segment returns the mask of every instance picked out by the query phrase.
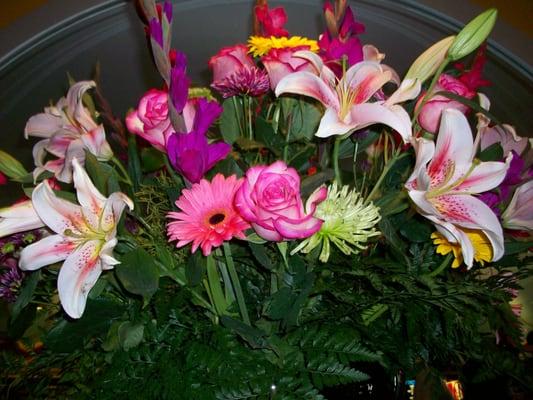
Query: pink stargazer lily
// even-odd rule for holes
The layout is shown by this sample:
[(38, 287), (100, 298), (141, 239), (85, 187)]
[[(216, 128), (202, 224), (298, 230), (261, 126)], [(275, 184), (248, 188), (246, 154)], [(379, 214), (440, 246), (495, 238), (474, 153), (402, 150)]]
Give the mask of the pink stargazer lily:
[(73, 159), (73, 180), (80, 206), (56, 196), (47, 181), (41, 183), (33, 190), (32, 201), (35, 210), (46, 226), (56, 233), (24, 248), (21, 253), (19, 265), (22, 270), (35, 270), (44, 266), (65, 260), (59, 273), (58, 282), (59, 298), (66, 313), (73, 318), (80, 318), (84, 310), (88, 293), (95, 283), (103, 270), (111, 269), (119, 262), (112, 255), (113, 249), (117, 243), (116, 228), (125, 206), (133, 209), (133, 203), (126, 195), (120, 192), (112, 193), (107, 199), (98, 191), (77, 159)]
[(436, 144), (432, 141), (420, 138), (412, 142), (416, 152), (416, 162), (414, 170), (406, 184), (410, 196), (421, 214), (433, 222), (438, 230), (450, 243), (460, 243), (465, 264), (470, 268), (473, 262), (474, 248), (469, 238), (461, 228), (481, 230), (488, 237), (493, 249), (493, 261), (500, 259), (504, 255), (503, 231), (496, 215), (486, 204), (472, 195), (487, 191), (499, 185), (504, 179), (512, 157), (508, 156), (505, 162), (481, 162), (474, 159), (474, 146), (472, 134), (465, 116), (457, 110), (448, 109), (443, 112)]
[(319, 74), (304, 71), (296, 72), (284, 77), (277, 85), (275, 91), (276, 96), (286, 93), (293, 93), (311, 97), (321, 102), (326, 108), (315, 136), (320, 137), (328, 137), (334, 135), (344, 135), (376, 123), (381, 123), (389, 126), (397, 131), (406, 143), (410, 140), (412, 133), (410, 118), (406, 111), (397, 103), (413, 98), (419, 93), (415, 90), (405, 90), (412, 82), (405, 83), (388, 99), (369, 102), (385, 84), (394, 79), (394, 74), (379, 63), (374, 61), (363, 61), (355, 64), (347, 70), (340, 80), (336, 77), (334, 72), (322, 62), (319, 56), (311, 52), (301, 51), (293, 55), (308, 59), (314, 66)]
[(33, 208), (32, 202), (29, 199), (15, 204), (9, 207), (0, 208), (0, 237), (7, 236), (16, 233), (23, 232), (43, 227), (44, 224)]
[[(66, 97), (61, 98), (55, 106), (45, 107), (45, 112), (32, 116), (28, 121), (25, 127), (25, 137), (32, 136), (45, 138), (34, 145), (33, 155), (36, 168), (33, 173), (35, 179), (45, 171), (52, 172), (59, 181), (70, 183), (72, 179), (72, 159), (76, 158), (83, 163), (86, 149), (100, 160), (105, 161), (109, 160), (113, 155), (111, 148), (106, 140), (103, 125), (98, 125), (93, 119), (89, 111), (83, 104), (82, 97), (87, 90), (95, 86), (95, 81), (80, 81), (71, 86)], [(45, 161), (47, 153), (58, 158)]]

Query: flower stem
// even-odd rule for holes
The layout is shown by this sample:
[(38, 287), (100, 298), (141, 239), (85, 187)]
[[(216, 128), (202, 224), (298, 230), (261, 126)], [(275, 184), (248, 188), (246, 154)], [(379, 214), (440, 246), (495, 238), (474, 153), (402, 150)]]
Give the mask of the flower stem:
[(183, 181), (179, 175), (177, 174), (176, 173), (171, 165), (167, 156), (165, 156), (163, 157), (165, 166), (167, 171), (170, 175), (176, 184), (181, 185), (183, 185)]
[(237, 274), (233, 260), (229, 243), (224, 242), (223, 246), (226, 263), (230, 277), (232, 281), (240, 312), (244, 323), (250, 326), (250, 321), (247, 309), (239, 279)]
[(335, 175), (335, 179), (338, 185), (342, 187), (342, 181), (341, 174), (339, 166), (339, 152), (341, 140), (342, 138), (340, 137), (336, 138), (334, 143), (332, 161)]
[(427, 276), (432, 277), (434, 277), (438, 275), (449, 266), (450, 262), (451, 261), (453, 257), (453, 253), (449, 253), (438, 268), (428, 274), (427, 275)]
[(204, 282), (210, 298), (218, 315), (225, 315), (228, 307), (222, 288), (220, 281), (220, 275), (219, 275), (215, 261), (212, 255), (207, 256), (207, 281)]
[(114, 156), (109, 160), (112, 162), (113, 166), (114, 165), (119, 169), (122, 175), (123, 181), (131, 187), (133, 187), (133, 184), (129, 175), (122, 163)]
[(399, 160), (407, 155), (407, 153), (399, 154), (400, 148), (394, 153), (392, 157), (383, 168), (382, 172), (372, 190), (366, 198), (364, 204), (368, 204), (376, 195), (384, 179), (394, 164)]
[(443, 72), (449, 61), (448, 58), (443, 60), (435, 74), (422, 100), (420, 105), (415, 109), (413, 117), (411, 121), (412, 125), (416, 121), (423, 107), (429, 100), (433, 95), (432, 91), (436, 84), (440, 75)]
[(247, 96), (247, 113), (248, 111), (247, 117), (248, 131), (249, 135), (249, 139), (253, 141), (254, 140), (254, 136), (252, 120), (252, 115), (253, 99), (251, 96)]

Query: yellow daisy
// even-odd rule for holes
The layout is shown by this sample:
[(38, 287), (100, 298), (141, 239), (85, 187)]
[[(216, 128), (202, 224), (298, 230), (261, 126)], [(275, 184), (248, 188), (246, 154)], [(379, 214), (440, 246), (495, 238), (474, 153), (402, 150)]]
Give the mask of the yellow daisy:
[(298, 36), (293, 36), (289, 38), (285, 37), (277, 37), (273, 36), (269, 37), (251, 36), (248, 40), (249, 53), (252, 53), (254, 57), (262, 56), (267, 53), (272, 49), (291, 48), (302, 46), (309, 46), (309, 50), (316, 53), (319, 49), (317, 41)]
[[(478, 262), (482, 265), (486, 262), (492, 261), (493, 256), (493, 252), (491, 244), (488, 238), (481, 230), (477, 230), (462, 228), (472, 243), (474, 250), (474, 260)], [(438, 232), (434, 232), (431, 236), (435, 245), (437, 244), (436, 253), (443, 255), (453, 252), (455, 258), (452, 264), (452, 268), (457, 268), (463, 263), (463, 259), (460, 243), (450, 243), (443, 235)]]

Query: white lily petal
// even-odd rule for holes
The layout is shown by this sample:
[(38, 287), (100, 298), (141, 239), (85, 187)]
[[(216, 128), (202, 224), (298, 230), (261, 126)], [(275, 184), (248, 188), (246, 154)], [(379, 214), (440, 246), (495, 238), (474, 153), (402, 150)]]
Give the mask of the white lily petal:
[(81, 206), (88, 209), (92, 213), (96, 215), (100, 214), (106, 202), (106, 198), (102, 195), (94, 185), (85, 170), (80, 164), (76, 158), (73, 158), (72, 162), (73, 170), (73, 178), (78, 200)]
[(105, 232), (114, 232), (113, 229), (115, 229), (121, 217), (123, 211), (126, 206), (133, 211), (134, 205), (131, 199), (123, 193), (119, 192), (113, 192), (106, 201), (103, 208), (100, 216), (99, 229)]
[(96, 282), (102, 271), (100, 257), (99, 259), (100, 243), (97, 239), (85, 243), (68, 256), (63, 265), (59, 273), (58, 282), (58, 290), (61, 303), (66, 313), (73, 318), (80, 318), (84, 311), (88, 294), (90, 290)]
[(315, 136), (323, 138), (332, 136), (337, 135), (344, 135), (355, 129), (355, 125), (346, 124), (340, 120), (337, 113), (334, 109), (328, 108), (323, 116), (321, 120)]
[(419, 94), (421, 90), (421, 84), (420, 80), (416, 79), (405, 79), (401, 84), (399, 88), (386, 100), (385, 105), (392, 105), (396, 104), (416, 98)]
[(513, 156), (511, 152), (507, 157), (505, 162), (482, 162), (475, 166), (471, 174), (458, 186), (454, 188), (454, 192), (459, 192), (480, 193), (488, 191), (498, 186), (504, 179), (510, 166)]
[(66, 96), (67, 108), (71, 115), (87, 132), (92, 130), (97, 127), (97, 126), (89, 112), (83, 104), (82, 98), (86, 91), (96, 86), (95, 81), (80, 81), (71, 86)]
[(298, 94), (314, 98), (319, 101), (328, 108), (339, 109), (339, 101), (334, 89), (329, 86), (319, 77), (307, 71), (300, 71), (286, 76), (280, 81), (276, 87), (275, 94), (279, 96), (284, 93)]
[(378, 101), (373, 103), (366, 103), (354, 105), (352, 106), (350, 111), (351, 121), (358, 129), (378, 123), (384, 124), (395, 130), (401, 135), (404, 142), (409, 143), (412, 136), (412, 131), (411, 122), (408, 114), (402, 107), (398, 106), (387, 107)]
[(80, 139), (76, 139), (71, 142), (67, 149), (64, 159), (53, 160), (56, 161), (61, 162), (63, 166), (60, 172), (56, 174), (56, 178), (61, 182), (70, 183), (72, 182), (72, 161), (75, 157), (80, 162), (85, 162), (85, 152), (83, 143)]
[(504, 242), (503, 231), (497, 216), (494, 213), (484, 202), (470, 195), (445, 195), (435, 198), (432, 202), (440, 214), (442, 219), (460, 227), (481, 230), (485, 233), (491, 243), (493, 250), (493, 262), (498, 260), (504, 255)]
[(29, 200), (12, 205), (11, 207), (0, 208), (0, 237), (8, 236), (15, 233), (23, 232), (39, 228), (45, 225), (35, 210), (30, 200)]
[(33, 206), (36, 212), (43, 222), (56, 233), (63, 234), (67, 229), (78, 233), (80, 229), (85, 225), (80, 206), (74, 204), (66, 200), (57, 197), (50, 187), (47, 181), (43, 181), (33, 190), (32, 197)]
[(19, 267), (23, 270), (33, 271), (42, 267), (48, 265), (65, 260), (69, 254), (73, 252), (76, 247), (76, 243), (61, 235), (53, 235), (44, 238), (35, 243), (28, 245), (21, 251), (19, 263)]
[(533, 180), (530, 180), (517, 188), (514, 193), (511, 201), (502, 215), (502, 219), (505, 227), (511, 229), (533, 231)]
[(457, 228), (452, 224), (435, 219), (433, 221), (438, 231), (451, 243), (459, 243), (461, 247), (461, 253), (463, 257), (463, 261), (469, 270), (473, 265), (475, 250), (472, 243), (468, 237), (464, 232)]
[(452, 109), (447, 109), (442, 112), (441, 122), (436, 144), (435, 153), (433, 159), (428, 167), (428, 173), (432, 178), (435, 185), (442, 183), (445, 179), (450, 178), (450, 171), (454, 172), (454, 178), (464, 175), (470, 167), (472, 159), (473, 141), (471, 130), (465, 116), (459, 111)]
[(88, 132), (81, 135), (81, 139), (85, 147), (91, 154), (95, 155), (98, 159), (102, 161), (106, 161), (112, 158), (113, 153), (109, 144), (106, 139), (105, 133), (103, 125), (99, 125), (99, 126)]
[(26, 139), (30, 136), (46, 138), (50, 137), (62, 127), (63, 121), (61, 117), (47, 113), (41, 113), (31, 117), (27, 122), (24, 131), (24, 135)]
[(416, 156), (416, 161), (415, 166), (411, 175), (406, 182), (406, 188), (417, 190), (429, 190), (429, 178), (426, 171), (426, 166), (433, 156), (435, 151), (435, 143), (430, 140), (422, 138), (414, 138), (411, 142), (415, 150)]

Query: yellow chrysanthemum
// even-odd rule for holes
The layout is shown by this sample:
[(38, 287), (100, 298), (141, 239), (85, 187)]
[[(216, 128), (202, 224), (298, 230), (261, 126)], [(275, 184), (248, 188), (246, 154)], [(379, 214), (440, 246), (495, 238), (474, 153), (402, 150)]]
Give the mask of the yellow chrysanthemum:
[[(492, 261), (493, 256), (493, 252), (491, 244), (487, 236), (482, 231), (470, 229), (462, 228), (472, 243), (474, 250), (474, 260), (478, 262), (482, 265), (486, 262)], [(455, 258), (451, 268), (458, 268), (463, 262), (463, 258), (460, 243), (450, 243), (443, 235), (438, 232), (434, 232), (431, 236), (435, 245), (437, 244), (436, 253), (443, 255), (453, 252)]]
[(289, 38), (285, 37), (277, 37), (273, 36), (269, 37), (251, 36), (248, 40), (249, 53), (252, 53), (254, 57), (262, 56), (267, 53), (272, 49), (292, 48), (302, 46), (309, 46), (309, 50), (313, 52), (318, 52), (319, 48), (316, 40), (312, 40), (304, 37), (297, 36), (293, 36)]

